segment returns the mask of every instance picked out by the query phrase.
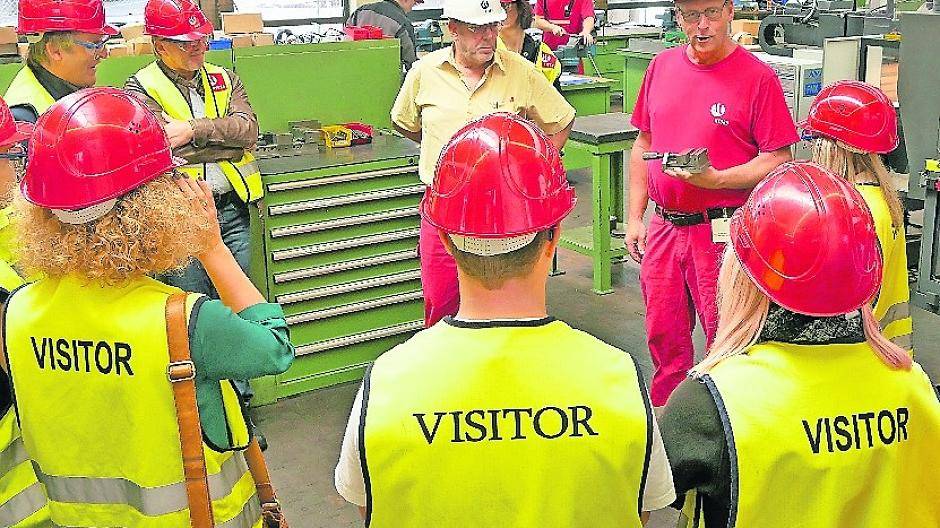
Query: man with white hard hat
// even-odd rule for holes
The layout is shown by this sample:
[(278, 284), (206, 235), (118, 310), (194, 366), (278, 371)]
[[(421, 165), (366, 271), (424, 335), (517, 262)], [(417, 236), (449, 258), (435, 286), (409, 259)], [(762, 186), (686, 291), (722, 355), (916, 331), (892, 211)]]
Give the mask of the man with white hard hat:
[[(453, 38), (453, 45), (433, 52), (416, 62), (408, 74), (391, 112), (392, 123), (407, 137), (421, 143), (419, 174), (422, 182), (431, 186), (436, 162), (443, 147), (460, 128), (475, 119), (494, 112), (505, 112), (520, 115), (536, 123), (559, 149), (565, 144), (576, 112), (541, 74), (525, 58), (511, 51), (497, 49), (497, 39), (500, 23), (507, 18), (499, 0), (445, 0), (443, 17), (449, 19), (448, 28)], [(460, 301), (455, 260), (445, 250), (434, 228), (426, 221), (422, 221), (419, 244), (425, 307), (425, 324), (429, 327), (446, 316), (455, 314)]]

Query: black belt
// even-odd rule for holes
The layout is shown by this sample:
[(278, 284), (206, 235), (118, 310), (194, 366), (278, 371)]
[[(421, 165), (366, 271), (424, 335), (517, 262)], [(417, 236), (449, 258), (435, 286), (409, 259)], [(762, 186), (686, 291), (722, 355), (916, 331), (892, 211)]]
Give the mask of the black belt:
[(680, 213), (667, 211), (658, 205), (655, 205), (655, 212), (664, 219), (676, 226), (684, 227), (685, 226), (692, 226), (702, 224), (714, 219), (723, 218), (730, 218), (739, 207), (727, 207), (707, 209), (704, 213)]

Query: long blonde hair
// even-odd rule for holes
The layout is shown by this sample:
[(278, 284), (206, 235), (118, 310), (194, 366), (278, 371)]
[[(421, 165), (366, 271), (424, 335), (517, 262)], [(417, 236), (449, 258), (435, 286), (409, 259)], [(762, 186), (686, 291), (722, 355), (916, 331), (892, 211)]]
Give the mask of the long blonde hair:
[(850, 148), (840, 142), (827, 138), (817, 138), (814, 143), (812, 160), (817, 163), (840, 175), (853, 184), (868, 181), (874, 177), (880, 188), (888, 207), (890, 213), (892, 224), (895, 228), (903, 228), (904, 222), (902, 204), (897, 192), (893, 185), (890, 175), (879, 154), (873, 153), (860, 152)]
[[(743, 353), (757, 342), (765, 325), (769, 311), (770, 300), (755, 284), (746, 272), (729, 244), (725, 251), (719, 274), (717, 298), (718, 316), (718, 327), (715, 339), (705, 358), (690, 371), (697, 377), (705, 374), (724, 360)], [(884, 363), (893, 368), (909, 369), (913, 363), (908, 353), (884, 337), (869, 303), (861, 309), (866, 340), (876, 354)]]

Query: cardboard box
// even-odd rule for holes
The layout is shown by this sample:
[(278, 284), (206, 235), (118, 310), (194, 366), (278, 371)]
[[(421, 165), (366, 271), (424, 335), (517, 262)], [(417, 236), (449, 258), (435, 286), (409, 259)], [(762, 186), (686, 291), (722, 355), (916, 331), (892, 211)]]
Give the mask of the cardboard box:
[(153, 54), (153, 47), (151, 37), (147, 36), (141, 36), (127, 41), (126, 46), (129, 51), (129, 55), (146, 55)]
[(222, 13), (222, 28), (223, 32), (229, 35), (259, 33), (263, 32), (263, 21), (260, 13)]
[(251, 34), (237, 34), (235, 35), (229, 35), (228, 37), (232, 42), (232, 47), (235, 48), (253, 47), (253, 40)]
[(0, 44), (16, 44), (18, 41), (18, 36), (14, 27), (0, 27)]
[(127, 45), (123, 44), (108, 45), (109, 57), (122, 57), (130, 55), (131, 51)]
[(122, 37), (126, 40), (130, 41), (140, 37), (145, 36), (145, 28), (144, 24), (128, 24), (121, 27), (120, 30)]
[(0, 56), (19, 56), (19, 51), (18, 46), (15, 42), (11, 44), (0, 44)]
[(253, 33), (251, 36), (253, 46), (263, 46), (274, 45), (274, 35), (267, 33)]
[(753, 20), (739, 19), (737, 20), (733, 20), (731, 24), (731, 34), (733, 35), (739, 33), (746, 33), (753, 36), (758, 36), (760, 24), (760, 20)]

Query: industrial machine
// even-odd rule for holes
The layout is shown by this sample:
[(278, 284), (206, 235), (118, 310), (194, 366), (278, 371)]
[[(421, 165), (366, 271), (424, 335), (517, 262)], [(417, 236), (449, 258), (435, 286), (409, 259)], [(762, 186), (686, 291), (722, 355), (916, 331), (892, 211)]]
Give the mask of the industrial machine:
[(794, 49), (808, 46), (821, 48), (826, 39), (850, 36), (896, 34), (899, 26), (895, 16), (895, 0), (889, 0), (883, 9), (858, 11), (856, 0), (812, 0), (807, 2), (792, 1), (781, 7), (776, 8), (775, 12), (763, 18), (759, 29), (758, 40), (763, 51), (772, 55), (793, 56)]
[(940, 56), (937, 52), (937, 37), (940, 33), (940, 2), (934, 2), (934, 12), (914, 13), (902, 13), (900, 20), (904, 38), (900, 46), (901, 60), (899, 83), (899, 95), (904, 105), (901, 113), (907, 157), (907, 170), (909, 176), (908, 198), (923, 200), (923, 221), (916, 282), (916, 288), (912, 288), (912, 303), (935, 313), (940, 313), (940, 199), (940, 106), (937, 88), (940, 84)]
[(416, 51), (423, 52), (430, 52), (441, 48), (444, 34), (439, 21), (431, 19), (416, 23), (414, 23)]
[[(753, 54), (772, 67), (781, 83), (787, 105), (795, 122), (800, 122), (806, 118), (810, 107), (816, 96), (821, 90), (823, 86), (823, 66), (821, 60), (815, 59), (773, 55), (764, 53)], [(795, 157), (802, 159), (808, 159), (811, 155), (811, 146), (810, 141), (802, 140), (795, 147)]]

